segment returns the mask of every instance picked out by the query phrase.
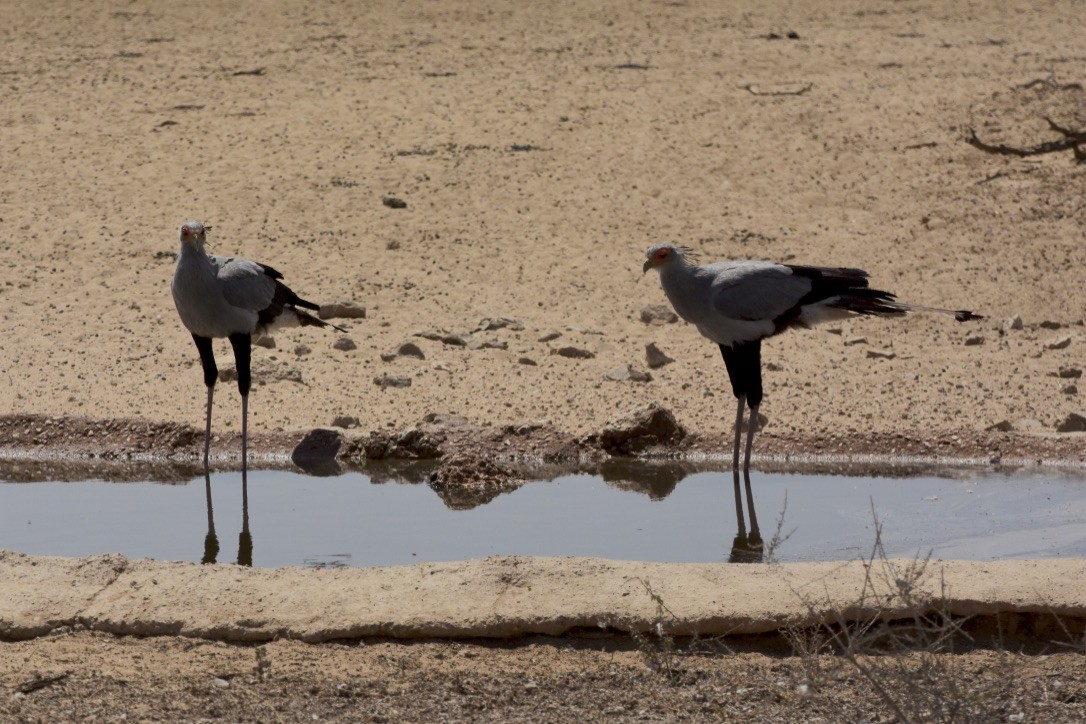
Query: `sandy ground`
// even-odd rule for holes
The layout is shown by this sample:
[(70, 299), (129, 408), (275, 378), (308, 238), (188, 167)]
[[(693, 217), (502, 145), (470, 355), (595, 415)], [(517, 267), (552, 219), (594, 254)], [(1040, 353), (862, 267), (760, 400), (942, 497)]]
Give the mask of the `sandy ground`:
[[(940, 317), (858, 321), (780, 337), (766, 344), (766, 452), (778, 454), (866, 451), (1083, 461), (1086, 437), (1054, 432), (1082, 403), (1086, 311), (1083, 173), (1070, 151), (1023, 158), (985, 154), (963, 141), (970, 127), (986, 142), (1027, 146), (1061, 137), (1044, 119), (1075, 130), (1086, 126), (1085, 66), (1076, 2), (609, 2), (271, 2), (228, 6), (203, 0), (46, 2), (7, 6), (0, 34), (0, 229), (1, 411), (40, 438), (40, 420), (78, 416), (125, 450), (141, 450), (141, 432), (172, 430), (185, 450), (204, 410), (197, 351), (177, 320), (169, 290), (180, 222), (193, 217), (211, 224), (210, 250), (269, 262), (303, 295), (318, 302), (352, 301), (366, 308), (366, 318), (346, 320), (354, 349), (336, 349), (337, 335), (308, 329), (281, 333), (274, 349), (255, 348), (252, 431), (273, 446), (342, 415), (358, 418), (357, 434), (403, 429), (433, 412), (461, 415), (492, 430), (542, 421), (562, 440), (580, 439), (615, 416), (654, 402), (670, 410), (705, 450), (723, 444), (733, 405), (717, 350), (685, 325), (643, 323), (642, 310), (666, 302), (655, 278), (640, 275), (644, 248), (661, 240), (689, 245), (707, 259), (747, 257), (866, 268), (876, 285), (917, 303), (973, 309), (988, 318), (965, 325)], [(62, 656), (74, 674), (5, 704), (5, 715), (52, 718), (110, 715), (111, 696), (132, 716), (292, 718), (320, 712), (290, 702), (338, 695), (320, 682), (372, 681), (391, 690), (364, 712), (377, 718), (488, 717), (503, 700), (510, 716), (555, 718), (567, 696), (611, 701), (611, 710), (570, 708), (568, 719), (590, 715), (647, 716), (697, 718), (708, 694), (660, 686), (633, 651), (551, 642), (450, 653), (446, 643), (337, 649), (282, 642), (271, 653), (292, 678), (218, 696), (211, 674), (248, 671), (253, 652), (156, 641), (110, 640), (84, 634), (3, 646), (0, 674), (11, 692), (28, 670), (55, 671)], [(700, 658), (694, 667), (722, 690), (773, 688), (765, 672), (799, 663), (762, 659)], [(235, 445), (241, 404), (228, 383), (217, 396), (217, 445)], [(652, 341), (674, 360), (642, 382), (608, 380), (607, 373), (624, 364), (646, 370), (645, 346)], [(500, 682), (480, 695), (490, 708), (470, 709), (462, 681), (482, 672)], [(542, 704), (515, 687), (542, 660)], [(448, 708), (402, 709), (414, 689), (442, 699)], [(1049, 669), (1023, 689), (1033, 703), (1048, 701)], [(381, 358), (409, 340), (426, 358)], [(220, 669), (193, 663), (204, 649), (222, 653)], [(464, 336), (460, 345), (415, 336), (433, 331)], [(408, 387), (380, 387), (374, 381), (386, 375), (409, 378)], [(958, 665), (992, 670), (985, 651)], [(769, 694), (758, 694), (755, 710), (776, 717)], [(856, 705), (855, 716), (888, 715), (875, 704)], [(587, 350), (588, 359), (554, 354), (563, 346)], [(446, 664), (474, 651), (467, 670)], [(859, 679), (840, 688), (870, 697)], [(223, 370), (231, 366), (224, 341), (217, 346)], [(1081, 660), (1061, 670), (1082, 680)], [(517, 321), (489, 331), (483, 319)]]

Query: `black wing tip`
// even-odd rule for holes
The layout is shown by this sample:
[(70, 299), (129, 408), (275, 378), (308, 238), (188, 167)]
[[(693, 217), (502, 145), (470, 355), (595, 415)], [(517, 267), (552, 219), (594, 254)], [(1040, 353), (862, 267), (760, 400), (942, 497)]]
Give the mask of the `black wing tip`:
[(986, 317), (967, 310), (958, 310), (954, 312), (954, 319), (960, 322), (983, 319)]

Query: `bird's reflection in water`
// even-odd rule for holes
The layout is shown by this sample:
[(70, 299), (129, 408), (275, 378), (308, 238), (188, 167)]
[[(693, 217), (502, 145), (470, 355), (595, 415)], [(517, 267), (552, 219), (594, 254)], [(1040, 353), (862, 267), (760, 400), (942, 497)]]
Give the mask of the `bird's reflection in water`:
[[(253, 563), (253, 542), (249, 527), (247, 484), (247, 468), (243, 465), (242, 476), (242, 529), (239, 537), (237, 565), (252, 567)], [(218, 538), (215, 530), (210, 471), (205, 469), (206, 504), (208, 520), (208, 530), (204, 540), (204, 553), (200, 561), (204, 564), (215, 564), (220, 550)]]
[(737, 521), (737, 532), (733, 541), (728, 561), (732, 563), (755, 563), (762, 562), (764, 555), (764, 546), (756, 516), (749, 472), (743, 471), (747, 504), (749, 511), (750, 526), (748, 531), (744, 518), (743, 499), (740, 483), (740, 474), (739, 470), (733, 470), (734, 491)]
[(211, 485), (210, 472), (205, 468), (204, 474), (205, 480), (206, 504), (208, 523), (208, 530), (204, 540), (204, 552), (201, 562), (204, 564), (212, 564), (216, 562), (219, 551), (219, 544), (214, 525), (214, 520)]
[(242, 474), (242, 529), (239, 535), (238, 557), (237, 560), (238, 565), (252, 567), (253, 561), (253, 542), (249, 527), (248, 503), (247, 488), (247, 466), (243, 465)]

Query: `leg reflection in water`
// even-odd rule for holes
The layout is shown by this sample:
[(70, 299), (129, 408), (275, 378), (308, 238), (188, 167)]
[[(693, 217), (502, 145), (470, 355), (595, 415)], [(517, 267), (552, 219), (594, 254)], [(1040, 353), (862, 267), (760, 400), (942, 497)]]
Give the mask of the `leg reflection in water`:
[(755, 510), (749, 471), (744, 470), (742, 474), (744, 478), (747, 502), (750, 520), (750, 530), (748, 534), (744, 516), (742, 495), (740, 485), (740, 470), (733, 470), (733, 476), (737, 523), (737, 533), (733, 541), (729, 561), (733, 563), (753, 563), (762, 562), (764, 554), (764, 547), (758, 524)]
[[(237, 564), (251, 567), (253, 559), (253, 542), (249, 527), (247, 484), (247, 468), (243, 466), (242, 475), (242, 528), (239, 538)], [(205, 564), (216, 564), (220, 548), (214, 524), (213, 508), (210, 473), (205, 469), (206, 504), (208, 520), (208, 531), (204, 540), (204, 552), (201, 562)]]
[(219, 542), (215, 531), (212, 501), (211, 483), (209, 471), (205, 466), (205, 480), (206, 502), (208, 521), (208, 530), (204, 540), (204, 552), (201, 562), (204, 564), (215, 564), (219, 550)]
[(238, 565), (252, 567), (253, 563), (253, 543), (249, 528), (248, 502), (247, 489), (247, 466), (243, 461), (242, 476), (242, 511), (243, 517), (242, 528), (239, 538), (238, 558), (237, 561)]

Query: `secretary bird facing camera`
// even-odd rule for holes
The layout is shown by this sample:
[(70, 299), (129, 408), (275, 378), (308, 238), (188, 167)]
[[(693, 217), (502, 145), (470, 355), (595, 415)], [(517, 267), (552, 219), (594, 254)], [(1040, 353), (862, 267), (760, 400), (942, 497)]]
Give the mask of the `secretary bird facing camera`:
[(305, 326), (332, 327), (341, 332), (347, 331), (309, 314), (301, 309), (318, 310), (320, 306), (301, 298), (280, 281), (284, 276), (272, 267), (249, 260), (211, 255), (205, 252), (206, 233), (211, 229), (198, 221), (187, 221), (180, 228), (180, 249), (171, 287), (176, 307), (182, 322), (191, 334), (200, 354), (207, 394), (204, 458), (205, 470), (208, 465), (213, 394), (218, 375), (212, 345), (212, 338), (228, 338), (233, 349), (237, 368), (237, 381), (242, 400), (242, 466), (247, 462), (247, 402), (251, 385), (250, 358), (252, 337), (264, 335), (277, 328), (301, 325)]

